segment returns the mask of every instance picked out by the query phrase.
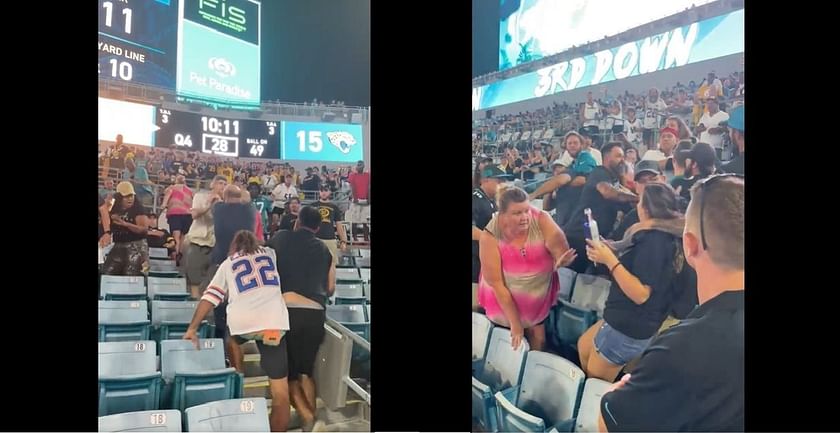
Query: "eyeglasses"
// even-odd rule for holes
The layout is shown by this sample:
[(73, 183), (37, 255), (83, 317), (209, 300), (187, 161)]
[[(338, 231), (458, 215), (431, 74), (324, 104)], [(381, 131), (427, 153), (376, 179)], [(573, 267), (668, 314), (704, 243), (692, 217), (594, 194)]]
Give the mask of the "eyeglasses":
[(735, 177), (735, 178), (744, 179), (744, 176), (739, 174), (716, 174), (701, 180), (699, 182), (702, 193), (700, 201), (700, 230), (702, 246), (704, 250), (708, 250), (708, 246), (705, 238), (704, 229), (704, 220), (705, 198), (707, 194), (707, 188), (721, 179)]

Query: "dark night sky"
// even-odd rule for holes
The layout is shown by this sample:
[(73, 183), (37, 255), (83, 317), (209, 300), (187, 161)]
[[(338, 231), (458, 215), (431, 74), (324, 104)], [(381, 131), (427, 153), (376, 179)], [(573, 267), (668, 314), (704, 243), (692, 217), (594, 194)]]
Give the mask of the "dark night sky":
[(370, 106), (370, 0), (262, 0), (262, 47), (261, 100), (280, 100), (284, 102), (305, 102), (316, 98), (320, 101), (343, 100), (347, 105)]

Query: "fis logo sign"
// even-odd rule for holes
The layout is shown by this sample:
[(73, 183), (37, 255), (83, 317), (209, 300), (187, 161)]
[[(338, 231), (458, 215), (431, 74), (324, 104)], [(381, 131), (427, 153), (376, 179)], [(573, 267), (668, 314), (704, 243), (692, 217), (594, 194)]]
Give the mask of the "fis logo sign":
[(225, 0), (199, 0), (199, 10), (204, 14), (213, 15), (240, 25), (245, 25), (246, 21), (246, 11), (233, 5), (228, 5)]
[(235, 65), (226, 59), (219, 57), (211, 57), (208, 62), (208, 68), (216, 73), (219, 77), (224, 78), (232, 77), (236, 75), (236, 69)]
[(326, 133), (327, 137), (331, 144), (335, 146), (338, 150), (344, 154), (348, 154), (351, 150), (353, 146), (357, 143), (354, 137), (351, 133), (344, 131), (340, 131), (338, 132), (330, 132)]

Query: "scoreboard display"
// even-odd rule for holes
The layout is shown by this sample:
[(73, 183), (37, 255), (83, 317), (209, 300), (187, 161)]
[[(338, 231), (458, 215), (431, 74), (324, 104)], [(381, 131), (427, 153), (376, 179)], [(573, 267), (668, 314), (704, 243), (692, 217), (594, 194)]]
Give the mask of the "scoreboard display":
[(176, 76), (176, 55), (179, 0), (99, 0), (99, 75), (121, 80), (149, 84), (174, 89)]
[(232, 107), (249, 108), (260, 106), (260, 39), (261, 3), (256, 0), (97, 0), (99, 7), (99, 77), (151, 85), (174, 90), (182, 100), (223, 103)]
[(280, 122), (249, 119), (236, 119), (220, 116), (171, 110), (159, 107), (156, 118), (158, 129), (156, 140), (156, 146), (230, 157), (278, 159), (280, 157), (279, 146)]

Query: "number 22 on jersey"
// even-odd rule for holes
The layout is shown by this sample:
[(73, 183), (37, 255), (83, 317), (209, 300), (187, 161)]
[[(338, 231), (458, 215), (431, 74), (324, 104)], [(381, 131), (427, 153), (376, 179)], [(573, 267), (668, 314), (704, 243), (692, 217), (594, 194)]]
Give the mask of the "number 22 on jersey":
[(273, 259), (268, 255), (257, 255), (238, 259), (232, 263), (232, 269), (235, 275), (234, 280), (240, 294), (249, 290), (260, 287), (272, 285), (279, 286), (279, 279)]

